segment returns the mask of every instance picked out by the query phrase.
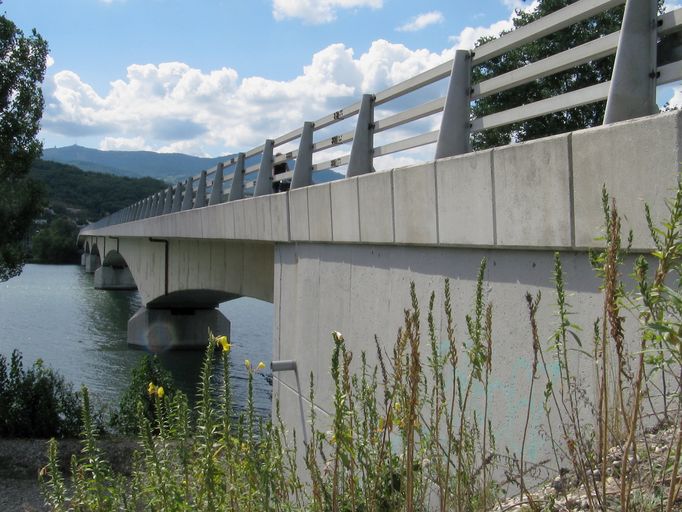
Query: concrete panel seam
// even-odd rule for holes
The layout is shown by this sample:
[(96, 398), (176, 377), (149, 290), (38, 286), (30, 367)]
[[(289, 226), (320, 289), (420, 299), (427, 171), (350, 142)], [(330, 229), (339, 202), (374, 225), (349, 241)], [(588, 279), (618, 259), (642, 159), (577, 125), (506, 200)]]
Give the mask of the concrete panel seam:
[(440, 243), (439, 214), (438, 191), (438, 175), (437, 170), (436, 159), (433, 163), (434, 175), (434, 194), (436, 225), (436, 244), (439, 245)]
[(576, 243), (575, 222), (575, 216), (573, 176), (573, 152), (572, 143), (573, 134), (570, 132), (567, 140), (568, 152), (568, 169), (569, 177), (568, 175), (569, 184), (568, 182), (569, 194), (569, 218), (570, 240), (571, 247), (575, 247)]
[(333, 211), (334, 211), (332, 202), (331, 191), (331, 184), (328, 188), (329, 197), (330, 213), (330, 232), (331, 236), (330, 237), (331, 241), (334, 241), (334, 224), (333, 220), (334, 216)]
[(392, 228), (392, 240), (394, 244), (396, 241), (395, 214), (395, 204), (394, 181), (394, 175), (393, 170), (389, 171), (390, 173), (390, 178), (391, 200), (391, 206)]
[(497, 246), (497, 228), (496, 205), (495, 175), (494, 160), (494, 154), (495, 149), (490, 151), (490, 161), (491, 183), (491, 191), (492, 213), (493, 240), (493, 246)]

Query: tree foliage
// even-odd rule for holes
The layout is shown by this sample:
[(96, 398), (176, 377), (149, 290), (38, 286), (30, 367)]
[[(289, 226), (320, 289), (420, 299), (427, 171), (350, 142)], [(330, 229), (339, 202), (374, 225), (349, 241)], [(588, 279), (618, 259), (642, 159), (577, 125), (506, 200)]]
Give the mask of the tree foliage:
[[(582, 21), (492, 59), (474, 68), (472, 78), (475, 84), (577, 46), (620, 29), (624, 8), (619, 6), (594, 17)], [(476, 101), (472, 108), (474, 117), (480, 117), (569, 92), (610, 80), (615, 57), (609, 56), (532, 82)], [(524, 141), (602, 124), (606, 101), (602, 101), (498, 128), (488, 130), (474, 134), (472, 144), (475, 150), (508, 144), (517, 141)], [(540, 0), (535, 8), (527, 12), (517, 10), (513, 18), (514, 30), (573, 3), (577, 0)], [(477, 41), (477, 47), (496, 38), (484, 37)]]
[(41, 210), (41, 188), (28, 177), (31, 162), (41, 154), (42, 146), (37, 138), (44, 105), (41, 87), (45, 72), (48, 49), (46, 41), (34, 30), (28, 37), (11, 21), (4, 16), (0, 16), (0, 226), (0, 282), (19, 274), (25, 257), (25, 241), (34, 220)]
[(40, 263), (79, 263), (79, 254), (76, 242), (79, 230), (75, 223), (70, 219), (65, 217), (57, 217), (41, 230), (33, 237), (31, 251), (33, 260)]

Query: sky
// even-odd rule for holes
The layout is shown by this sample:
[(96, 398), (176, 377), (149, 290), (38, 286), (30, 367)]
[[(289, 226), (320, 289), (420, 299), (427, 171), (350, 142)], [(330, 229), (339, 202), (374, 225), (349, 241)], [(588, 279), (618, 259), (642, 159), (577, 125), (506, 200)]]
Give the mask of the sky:
[[(46, 148), (76, 144), (106, 150), (148, 150), (214, 156), (244, 151), (352, 103), (364, 93), (374, 93), (450, 59), (457, 48), (471, 48), (479, 36), (495, 34), (508, 27), (514, 9), (532, 7), (531, 0), (269, 0), (25, 0), (3, 0), (0, 11), (27, 33), (34, 28), (49, 42), (50, 53), (44, 86), (45, 108), (40, 136)], [(682, 92), (670, 87), (666, 95), (682, 103)], [(437, 119), (422, 121), (422, 128), (436, 128)], [(410, 163), (410, 156), (394, 159), (394, 163)]]

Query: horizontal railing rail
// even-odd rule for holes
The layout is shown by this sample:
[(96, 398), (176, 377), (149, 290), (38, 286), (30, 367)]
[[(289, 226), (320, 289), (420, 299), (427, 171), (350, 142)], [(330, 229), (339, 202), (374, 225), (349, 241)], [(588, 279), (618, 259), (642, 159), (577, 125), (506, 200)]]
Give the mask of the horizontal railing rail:
[[(484, 44), (472, 51), (457, 50), (454, 58), (373, 95), (364, 95), (362, 99), (253, 148), (128, 207), (92, 225), (97, 227), (131, 221), (263, 194), (310, 185), (315, 172), (347, 166), (346, 177), (374, 171), (374, 159), (436, 143), (435, 159), (468, 152), (471, 133), (508, 125), (552, 113), (607, 100), (606, 123), (653, 113), (655, 106), (655, 86), (682, 79), (682, 60), (656, 65), (656, 51), (658, 38), (673, 37), (682, 30), (682, 8), (657, 16), (655, 0), (580, 0), (568, 6)], [(583, 44), (472, 85), (471, 78), (472, 68), (536, 40), (626, 3), (624, 19), (621, 29)], [(471, 118), (470, 103), (615, 54), (616, 58), (612, 80), (476, 118)], [(396, 112), (389, 109), (384, 117), (374, 121), (375, 109), (449, 77), (446, 95)], [(439, 129), (375, 145), (373, 136), (442, 113)], [(354, 118), (355, 126), (352, 130), (333, 128)], [(298, 140), (298, 150), (290, 147)], [(287, 168), (293, 161), (294, 169)]]

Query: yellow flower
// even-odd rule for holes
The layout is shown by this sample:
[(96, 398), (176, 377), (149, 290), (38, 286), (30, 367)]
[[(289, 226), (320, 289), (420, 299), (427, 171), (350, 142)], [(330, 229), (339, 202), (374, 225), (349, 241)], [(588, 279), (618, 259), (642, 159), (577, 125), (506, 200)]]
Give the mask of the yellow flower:
[(224, 336), (219, 336), (215, 338), (216, 342), (216, 345), (221, 347), (223, 352), (229, 353), (231, 346), (227, 337), (227, 336), (222, 335)]
[(164, 397), (165, 393), (164, 388), (161, 386), (160, 385), (157, 389), (157, 395), (159, 399), (162, 399)]
[(148, 394), (151, 396), (157, 393), (157, 386), (150, 382), (147, 389)]
[(249, 359), (246, 359), (244, 362), (245, 367), (250, 370), (251, 368), (251, 363)]
[(260, 370), (265, 369), (265, 365), (263, 361), (260, 361), (257, 366), (257, 370)]

